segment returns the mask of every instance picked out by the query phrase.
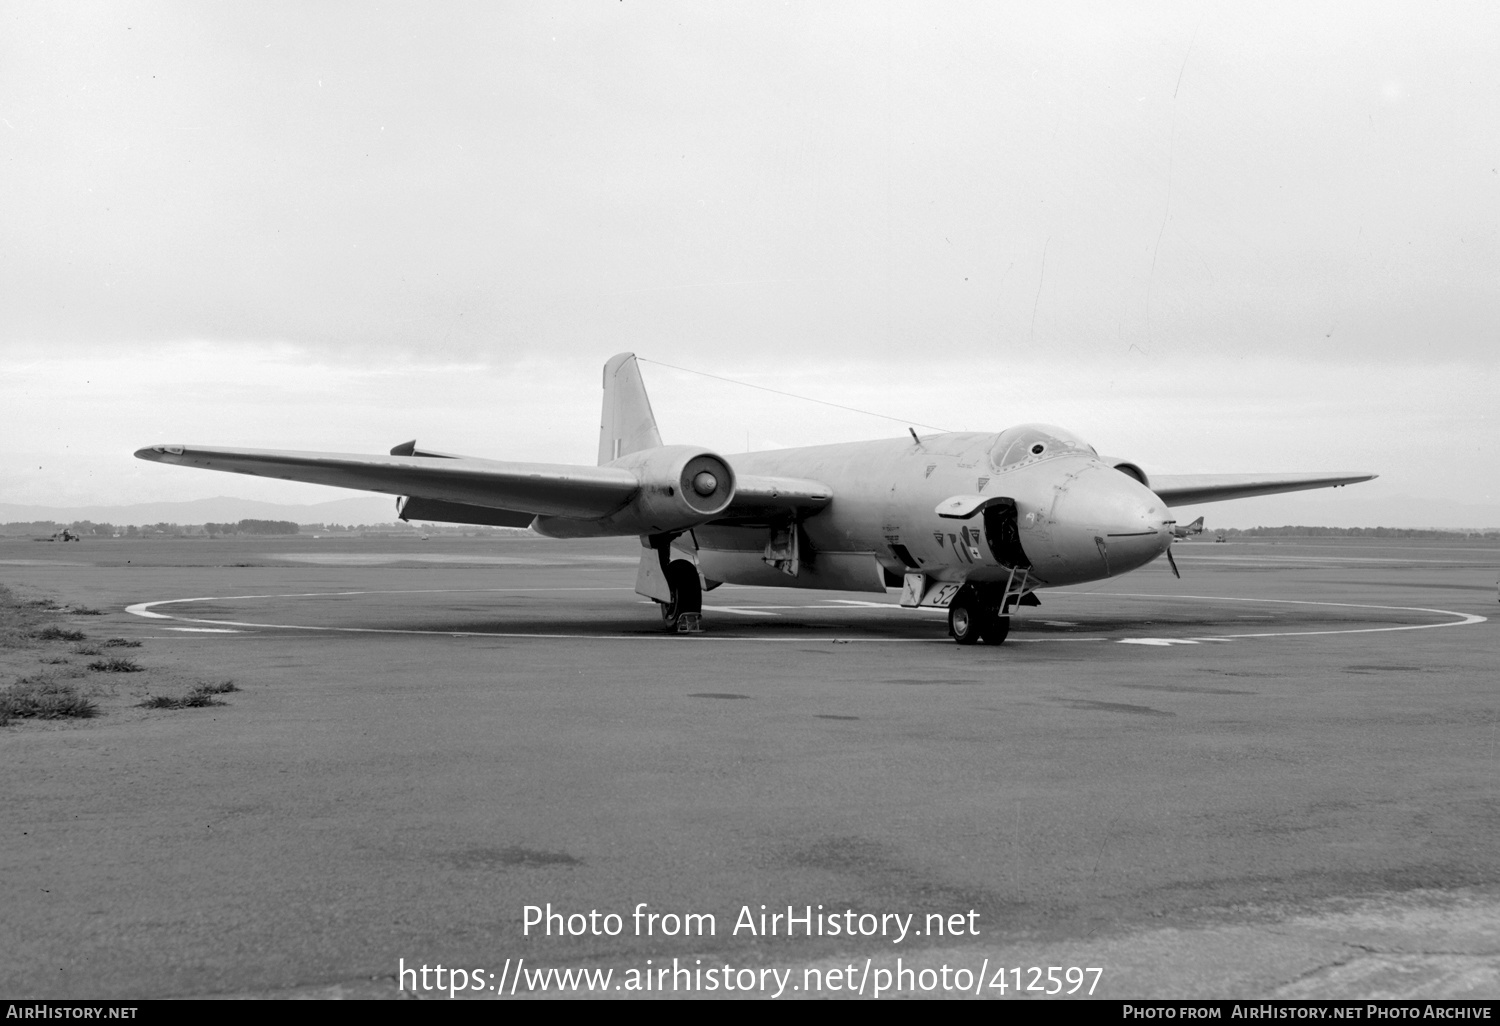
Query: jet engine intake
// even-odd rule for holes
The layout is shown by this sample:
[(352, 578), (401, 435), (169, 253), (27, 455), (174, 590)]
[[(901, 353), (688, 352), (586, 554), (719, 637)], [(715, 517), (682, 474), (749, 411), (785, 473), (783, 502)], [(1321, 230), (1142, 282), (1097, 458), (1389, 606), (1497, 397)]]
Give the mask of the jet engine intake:
[(635, 520), (652, 533), (685, 530), (721, 513), (729, 507), (735, 496), (735, 476), (728, 463), (716, 454), (692, 446), (665, 446), (630, 454), (614, 461), (610, 465), (630, 470), (641, 480), (640, 490), (627, 506), (611, 518)]
[(1108, 465), (1132, 478), (1147, 488), (1151, 487), (1148, 476), (1139, 466), (1132, 462), (1116, 458), (1104, 457), (1103, 459)]

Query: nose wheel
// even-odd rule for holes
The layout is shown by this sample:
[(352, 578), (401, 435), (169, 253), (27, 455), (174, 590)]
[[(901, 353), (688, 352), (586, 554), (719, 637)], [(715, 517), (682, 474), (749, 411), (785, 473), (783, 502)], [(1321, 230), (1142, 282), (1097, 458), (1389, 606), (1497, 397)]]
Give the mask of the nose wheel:
[(989, 610), (989, 620), (983, 627), (981, 633), (983, 642), (990, 645), (1000, 645), (1006, 640), (1010, 627), (1010, 616), (997, 609)]
[(1010, 616), (997, 607), (983, 604), (974, 594), (965, 592), (955, 597), (949, 607), (949, 633), (959, 645), (971, 645), (981, 642), (992, 645), (1002, 644), (1007, 638), (1010, 627)]
[(972, 645), (978, 642), (981, 637), (985, 610), (975, 601), (975, 596), (962, 592), (949, 603), (949, 633), (959, 645)]

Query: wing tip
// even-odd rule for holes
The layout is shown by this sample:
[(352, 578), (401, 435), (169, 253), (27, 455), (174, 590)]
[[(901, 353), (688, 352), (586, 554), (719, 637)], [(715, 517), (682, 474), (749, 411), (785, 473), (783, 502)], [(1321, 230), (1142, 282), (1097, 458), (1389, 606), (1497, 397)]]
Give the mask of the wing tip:
[(136, 450), (134, 456), (140, 459), (156, 462), (162, 462), (174, 456), (182, 456), (185, 446), (178, 444), (157, 444)]

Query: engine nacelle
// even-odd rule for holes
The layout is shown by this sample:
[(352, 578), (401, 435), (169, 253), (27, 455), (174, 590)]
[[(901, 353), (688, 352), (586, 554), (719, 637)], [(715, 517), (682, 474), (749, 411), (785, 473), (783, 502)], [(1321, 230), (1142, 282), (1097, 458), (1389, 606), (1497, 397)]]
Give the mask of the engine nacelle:
[(538, 517), (532, 528), (551, 537), (578, 537), (623, 534), (657, 534), (681, 532), (715, 517), (729, 507), (735, 495), (735, 477), (728, 463), (718, 455), (694, 446), (662, 446), (622, 456), (607, 465), (634, 472), (642, 486), (623, 508), (598, 521), (582, 521), (559, 517)]
[(688, 528), (723, 512), (732, 502), (735, 491), (734, 474), (725, 460), (713, 453), (690, 446), (664, 446), (621, 457), (610, 464), (636, 473), (641, 481), (641, 490), (617, 516), (636, 516), (655, 533)]

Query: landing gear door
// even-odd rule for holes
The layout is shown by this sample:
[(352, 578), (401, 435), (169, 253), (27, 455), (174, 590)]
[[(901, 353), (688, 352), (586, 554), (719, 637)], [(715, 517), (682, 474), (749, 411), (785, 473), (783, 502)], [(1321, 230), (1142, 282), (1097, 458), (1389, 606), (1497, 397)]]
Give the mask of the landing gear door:
[(643, 537), (640, 561), (635, 590), (639, 594), (656, 601), (666, 603), (672, 600), (671, 588), (667, 580), (664, 567), (663, 550), (652, 547), (648, 539)]

